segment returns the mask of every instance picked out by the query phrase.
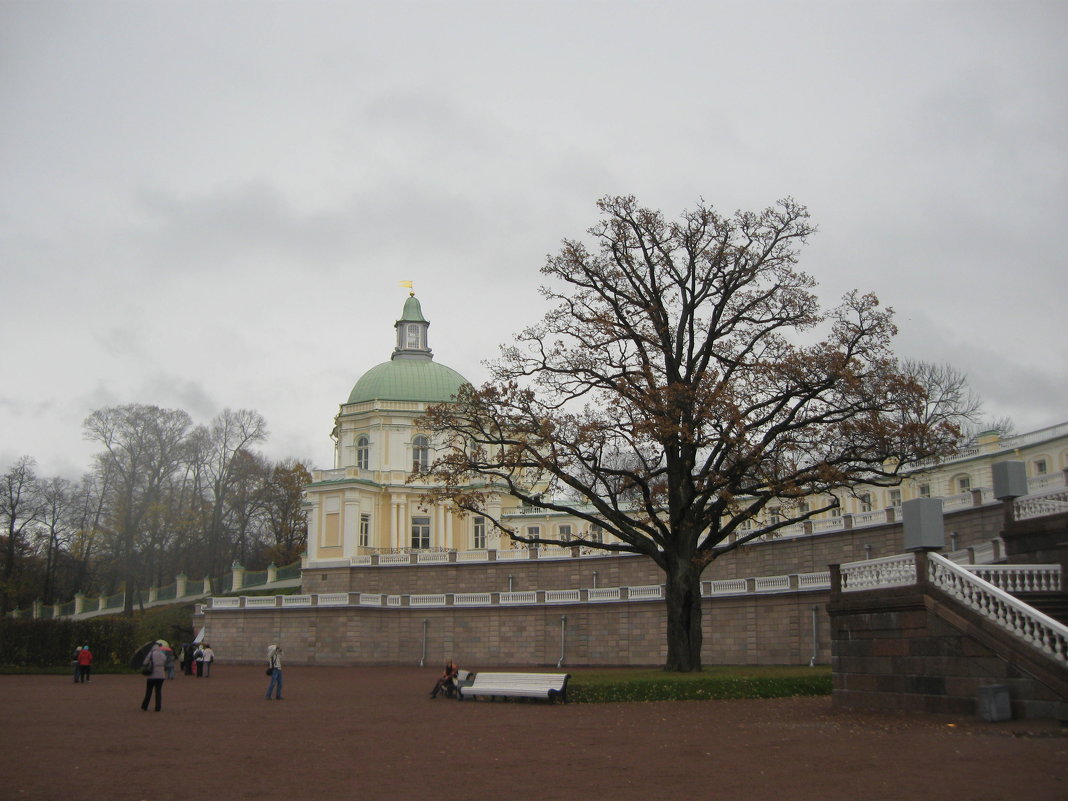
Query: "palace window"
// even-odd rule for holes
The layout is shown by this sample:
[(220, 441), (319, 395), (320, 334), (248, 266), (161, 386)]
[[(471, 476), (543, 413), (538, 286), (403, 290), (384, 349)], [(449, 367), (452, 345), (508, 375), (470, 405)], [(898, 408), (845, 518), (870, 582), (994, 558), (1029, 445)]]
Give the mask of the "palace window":
[(425, 470), (429, 467), (429, 440), (424, 436), (420, 435), (413, 439), (413, 472)]
[(971, 487), (971, 481), (970, 476), (966, 475), (958, 476), (955, 480), (957, 492), (962, 494), (970, 491)]
[(599, 525), (593, 524), (590, 528), (590, 541), (597, 543), (603, 543), (603, 528)]
[(931, 498), (931, 488), (929, 483), (924, 483), (919, 485), (918, 489), (919, 497), (924, 498)]
[[(528, 526), (526, 529), (526, 536), (532, 538), (536, 538), (540, 537), (540, 526)], [(538, 545), (535, 543), (527, 543), (529, 549), (537, 549)]]
[(1036, 475), (1045, 475), (1048, 470), (1048, 461), (1044, 458), (1040, 458), (1033, 461), (1034, 473)]
[(371, 518), (370, 514), (360, 514), (359, 537), (359, 546), (364, 547), (368, 547), (370, 543)]
[(486, 548), (486, 520), (484, 516), (475, 516), (473, 519), (473, 548), (477, 550)]
[(872, 511), (872, 504), (871, 495), (868, 493), (864, 493), (859, 496), (860, 510), (863, 513)]
[(411, 547), (414, 549), (426, 549), (430, 547), (430, 518), (425, 516), (418, 516), (411, 519)]
[(558, 538), (564, 542), (569, 542), (572, 538), (572, 526), (569, 524), (561, 524), (558, 528)]
[(365, 470), (369, 469), (369, 463), (370, 447), (369, 438), (362, 434), (356, 441), (356, 465), (358, 469)]
[(890, 506), (897, 508), (901, 507), (902, 503), (902, 499), (901, 490), (897, 489), (893, 489), (889, 491), (889, 496)]

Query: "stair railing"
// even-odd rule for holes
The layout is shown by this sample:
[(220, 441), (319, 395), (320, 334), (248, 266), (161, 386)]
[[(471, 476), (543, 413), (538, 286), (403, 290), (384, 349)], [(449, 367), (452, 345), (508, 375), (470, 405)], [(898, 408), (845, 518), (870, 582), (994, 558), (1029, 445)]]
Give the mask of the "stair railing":
[(1068, 669), (1068, 627), (1016, 598), (989, 582), (936, 553), (928, 553), (928, 582), (1007, 631), (1038, 649)]

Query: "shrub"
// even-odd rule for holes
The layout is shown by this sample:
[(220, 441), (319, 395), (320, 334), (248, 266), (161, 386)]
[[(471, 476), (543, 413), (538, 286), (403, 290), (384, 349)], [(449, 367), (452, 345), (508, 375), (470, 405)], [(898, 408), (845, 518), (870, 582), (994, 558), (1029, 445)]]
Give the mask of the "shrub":
[(830, 695), (832, 688), (831, 674), (828, 668), (757, 668), (722, 668), (710, 673), (672, 674), (659, 671), (614, 671), (603, 673), (575, 673), (568, 685), (568, 700), (580, 703), (596, 703), (630, 701), (699, 700), (717, 700), (822, 695)]

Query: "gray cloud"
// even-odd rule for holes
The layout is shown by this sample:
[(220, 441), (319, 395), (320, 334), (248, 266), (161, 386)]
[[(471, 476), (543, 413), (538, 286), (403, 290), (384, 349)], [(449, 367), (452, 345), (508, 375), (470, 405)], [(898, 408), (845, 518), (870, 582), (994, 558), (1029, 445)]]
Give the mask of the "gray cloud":
[(801, 258), (832, 302), (849, 288), (871, 289), (898, 311), (902, 355), (954, 363), (969, 374), (993, 410), (1027, 427), (1063, 421), (1066, 366), (1058, 236), (1068, 205), (1068, 157), (1061, 142), (1068, 118), (1068, 5), (760, 3), (617, 5), (587, 2), (485, 6), (477, 3), (303, 4), (285, 1), (256, 7), (234, 2), (147, 4), (49, 2), (8, 4), (0, 30), (0, 195), (0, 337), (19, 346), (5, 353), (6, 384), (0, 402), (0, 460), (37, 455), (43, 472), (84, 470), (92, 448), (81, 440), (80, 421), (100, 404), (139, 402), (182, 407), (203, 423), (224, 406), (258, 409), (269, 420), (272, 456), (298, 455), (329, 465), (331, 420), (360, 373), (388, 357), (404, 293), (396, 281), (415, 279), (438, 359), (477, 381), (485, 359), (540, 312), (538, 268), (564, 237), (577, 238), (595, 221), (598, 196), (627, 192), (673, 216), (703, 197), (725, 211), (766, 206), (788, 194), (808, 204), (821, 230)]

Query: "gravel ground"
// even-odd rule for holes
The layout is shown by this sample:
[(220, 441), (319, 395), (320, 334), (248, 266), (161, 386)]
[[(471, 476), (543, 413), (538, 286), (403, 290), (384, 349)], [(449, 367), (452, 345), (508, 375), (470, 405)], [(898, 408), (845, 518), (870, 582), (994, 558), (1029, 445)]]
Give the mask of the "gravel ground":
[(601, 705), (429, 700), (437, 668), (286, 668), (284, 701), (264, 701), (267, 679), (260, 668), (222, 665), (209, 680), (181, 677), (165, 683), (162, 713), (139, 709), (145, 681), (139, 676), (97, 675), (90, 684), (74, 684), (65, 676), (0, 676), (0, 711), (5, 735), (0, 753), (0, 797), (20, 801), (134, 801), (176, 798), (270, 801), (343, 800), (513, 801), (567, 799), (676, 799), (868, 801), (915, 799), (1062, 801), (1068, 797), (1068, 735), (1053, 722), (984, 723), (978, 720), (835, 712), (829, 698), (605, 704)]

